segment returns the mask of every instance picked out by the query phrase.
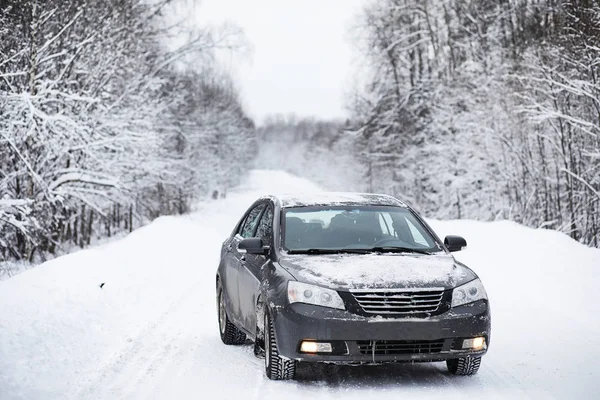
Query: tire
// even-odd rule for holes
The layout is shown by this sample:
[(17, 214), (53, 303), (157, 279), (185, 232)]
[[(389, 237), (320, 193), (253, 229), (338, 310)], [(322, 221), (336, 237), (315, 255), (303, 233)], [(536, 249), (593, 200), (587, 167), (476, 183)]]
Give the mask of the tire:
[(217, 302), (219, 326), (220, 337), (224, 344), (229, 345), (240, 345), (246, 343), (246, 337), (245, 333), (241, 331), (229, 320), (225, 307), (223, 290), (220, 286), (218, 290)]
[(450, 373), (454, 375), (468, 376), (476, 374), (478, 372), (481, 362), (481, 357), (465, 357), (461, 358), (455, 359), (450, 359), (446, 361), (447, 367)]
[(265, 336), (264, 340), (265, 346), (265, 368), (267, 377), (272, 380), (287, 380), (294, 379), (296, 371), (296, 361), (287, 359), (280, 356), (278, 351), (275, 334), (274, 326), (267, 312), (265, 312)]

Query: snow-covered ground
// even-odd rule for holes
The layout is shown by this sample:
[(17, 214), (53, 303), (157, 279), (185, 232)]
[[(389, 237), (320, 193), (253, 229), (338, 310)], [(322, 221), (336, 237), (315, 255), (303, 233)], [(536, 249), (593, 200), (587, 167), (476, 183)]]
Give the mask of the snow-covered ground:
[(258, 196), (267, 192), (315, 191), (319, 188), (307, 181), (281, 172), (253, 171), (245, 185), (230, 193), (227, 199), (202, 204), (194, 214), (182, 217), (164, 217), (118, 241), (61, 257), (0, 283), (0, 399), (240, 399), (375, 398), (381, 399), (416, 398), (600, 398), (600, 250), (587, 248), (556, 232), (529, 229), (512, 222), (430, 221), (440, 236), (452, 233), (467, 237), (469, 248), (456, 256), (476, 270), (486, 286), (492, 306), (493, 332), (490, 351), (484, 358), (480, 373), (473, 377), (453, 377), (446, 373), (445, 364), (407, 364), (359, 367), (301, 366), (297, 382), (271, 382), (264, 376), (263, 361), (254, 357), (250, 346), (232, 347), (223, 345), (219, 339), (215, 306), (214, 279), (220, 245), (244, 210)]

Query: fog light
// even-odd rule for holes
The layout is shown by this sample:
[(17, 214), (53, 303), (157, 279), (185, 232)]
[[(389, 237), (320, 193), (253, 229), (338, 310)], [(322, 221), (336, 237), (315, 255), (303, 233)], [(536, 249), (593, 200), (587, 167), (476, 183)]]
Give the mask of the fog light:
[(332, 347), (331, 343), (323, 343), (311, 341), (302, 341), (300, 348), (300, 352), (305, 353), (332, 353)]
[(462, 348), (464, 349), (468, 349), (479, 350), (484, 348), (485, 346), (485, 338), (483, 337), (478, 337), (470, 339), (466, 339), (463, 341)]

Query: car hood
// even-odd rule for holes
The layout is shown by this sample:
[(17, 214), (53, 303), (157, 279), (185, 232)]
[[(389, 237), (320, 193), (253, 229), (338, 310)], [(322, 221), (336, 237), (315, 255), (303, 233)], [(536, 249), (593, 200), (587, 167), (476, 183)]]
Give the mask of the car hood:
[(441, 288), (450, 289), (476, 278), (475, 274), (467, 267), (455, 261), (451, 255), (445, 253), (438, 255), (394, 254), (373, 254), (293, 255), (286, 255), (280, 259), (280, 264), (299, 281), (339, 289), (392, 288)]

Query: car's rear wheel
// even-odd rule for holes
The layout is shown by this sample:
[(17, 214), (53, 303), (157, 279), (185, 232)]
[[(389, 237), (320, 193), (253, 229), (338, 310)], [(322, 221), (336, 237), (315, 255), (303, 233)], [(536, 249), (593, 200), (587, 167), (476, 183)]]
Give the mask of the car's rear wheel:
[(465, 376), (472, 375), (476, 374), (480, 366), (481, 362), (481, 357), (461, 357), (463, 358), (452, 359), (446, 360), (448, 370), (454, 375), (461, 375)]
[(218, 293), (217, 304), (218, 308), (219, 326), (220, 336), (224, 344), (231, 345), (240, 345), (245, 343), (246, 339), (245, 333), (240, 330), (229, 320), (225, 306), (224, 295), (223, 289), (219, 286)]
[(265, 311), (265, 331), (264, 335), (265, 357), (265, 367), (267, 377), (272, 380), (285, 380), (294, 379), (296, 371), (296, 361), (281, 357), (277, 346), (274, 325), (268, 313)]

